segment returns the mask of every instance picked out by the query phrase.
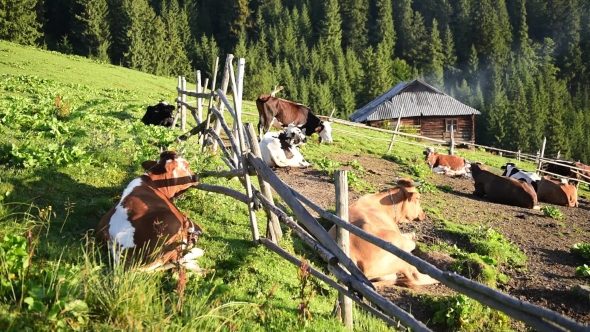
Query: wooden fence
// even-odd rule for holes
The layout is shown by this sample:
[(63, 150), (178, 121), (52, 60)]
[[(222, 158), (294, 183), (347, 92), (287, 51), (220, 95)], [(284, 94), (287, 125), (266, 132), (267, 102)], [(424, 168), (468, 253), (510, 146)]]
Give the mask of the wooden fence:
[[(482, 303), (502, 312), (540, 331), (588, 331), (589, 328), (555, 312), (520, 300), (451, 272), (442, 271), (425, 261), (347, 222), (347, 198), (342, 195), (348, 192), (345, 182), (339, 180), (337, 195), (338, 208), (337, 216), (323, 209), (279, 179), (261, 158), (254, 126), (250, 123), (242, 125), (241, 99), (244, 69), (244, 59), (239, 59), (237, 83), (234, 83), (231, 61), (226, 61), (232, 85), (234, 105), (230, 104), (222, 89), (216, 89), (215, 93), (234, 119), (234, 129), (230, 129), (220, 109), (220, 104), (216, 107), (212, 101), (214, 93), (202, 95), (197, 92), (186, 93), (185, 89), (178, 89), (179, 93), (199, 98), (210, 98), (207, 121), (201, 121), (197, 126), (176, 139), (181, 142), (194, 135), (201, 137), (210, 136), (219, 146), (228, 169), (224, 171), (206, 171), (200, 174), (201, 178), (212, 177), (239, 178), (245, 190), (246, 194), (226, 187), (201, 184), (196, 188), (226, 195), (247, 204), (254, 245), (263, 245), (293, 264), (301, 266), (301, 260), (280, 247), (278, 241), (282, 235), (279, 221), (288, 227), (325, 261), (331, 273), (340, 283), (313, 267), (308, 267), (309, 272), (370, 313), (401, 330), (410, 328), (414, 331), (431, 331), (426, 325), (376, 292), (374, 287), (341, 247), (346, 247), (346, 231), (339, 236), (340, 245), (333, 240), (305, 206), (339, 227), (397, 256), (416, 267), (421, 272), (429, 275), (443, 284)], [(259, 236), (255, 210), (260, 205), (266, 210), (268, 224), (266, 236)], [(274, 204), (270, 187), (275, 191), (294, 213), (295, 220)], [(212, 122), (218, 122), (230, 142), (227, 148)], [(345, 307), (341, 313), (348, 327), (352, 324), (349, 309)], [(259, 189), (251, 181), (251, 174), (256, 174), (259, 182)], [(176, 101), (188, 108), (182, 96)], [(346, 178), (346, 174), (339, 174), (338, 179)]]
[[(530, 162), (534, 162), (537, 166), (535, 170), (538, 173), (562, 177), (564, 176), (546, 171), (542, 168), (544, 164), (552, 164), (562, 166), (570, 169), (572, 173), (577, 173), (580, 178), (566, 177), (568, 181), (572, 181), (587, 184), (590, 188), (590, 177), (586, 175), (587, 170), (563, 163), (563, 160), (544, 157), (544, 153), (546, 142), (544, 137), (541, 149), (536, 154), (524, 153), (520, 151), (514, 151), (486, 146), (469, 142), (457, 142), (461, 144), (485, 149), (487, 151), (492, 151), (506, 157), (511, 156), (518, 161), (525, 160)], [(441, 145), (449, 145), (451, 151), (455, 149), (451, 135), (451, 142), (432, 138), (419, 135), (406, 133), (396, 130), (391, 130), (374, 127), (362, 124), (343, 120), (319, 115), (321, 119), (353, 127), (388, 133), (392, 134), (391, 140), (376, 137), (368, 136), (358, 133), (336, 128), (332, 130), (336, 132), (341, 132), (349, 135), (371, 139), (381, 141), (390, 141), (388, 153), (391, 148), (397, 134), (408, 138), (430, 142)], [(404, 140), (399, 142), (405, 144), (420, 146), (426, 148), (429, 144)]]

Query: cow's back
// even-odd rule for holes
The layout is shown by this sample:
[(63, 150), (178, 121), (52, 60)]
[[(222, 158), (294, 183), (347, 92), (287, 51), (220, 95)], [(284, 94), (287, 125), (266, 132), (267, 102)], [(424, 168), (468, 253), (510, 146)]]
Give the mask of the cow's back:
[(537, 193), (538, 200), (542, 202), (563, 206), (570, 206), (572, 207), (577, 206), (577, 191), (574, 185), (569, 184), (565, 184), (558, 181), (554, 181), (543, 177), (539, 183)]
[(534, 208), (537, 204), (537, 195), (531, 185), (525, 182), (522, 182), (515, 179), (497, 175), (488, 171), (482, 170), (481, 173), (474, 177), (477, 189), (479, 187), (484, 189), (485, 195), (490, 201), (502, 204), (524, 207), (525, 208)]

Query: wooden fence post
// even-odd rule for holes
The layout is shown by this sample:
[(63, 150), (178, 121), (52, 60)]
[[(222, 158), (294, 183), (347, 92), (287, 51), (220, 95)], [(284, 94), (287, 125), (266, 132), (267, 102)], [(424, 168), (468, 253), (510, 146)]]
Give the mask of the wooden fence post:
[(520, 163), (521, 159), (521, 152), (522, 151), (518, 150), (517, 155), (517, 161), (519, 161)]
[(450, 144), (449, 153), (450, 155), (454, 155), (454, 148), (455, 144), (454, 133), (454, 129), (452, 125), (451, 124), (450, 140)]
[[(270, 239), (273, 243), (278, 243), (278, 241), (283, 236), (279, 221), (277, 216), (273, 213), (266, 206), (265, 209), (267, 216), (267, 230), (266, 237)], [(250, 144), (252, 153), (258, 158), (262, 158), (260, 149), (258, 144), (256, 132), (252, 123), (247, 123), (246, 126), (247, 130), (246, 131)], [(258, 176), (259, 185), (260, 185), (261, 192), (267, 200), (269, 200), (274, 206), (274, 200), (272, 196), (272, 192), (270, 186), (262, 177)]]
[[(176, 111), (173, 120), (171, 127), (170, 125), (170, 130), (174, 130), (176, 126), (177, 121), (180, 114), (181, 104), (177, 102), (176, 107)], [(177, 79), (177, 91), (181, 89), (182, 89), (182, 76), (179, 75)], [(178, 100), (181, 100), (183, 95), (181, 92), (178, 92)]]
[[(226, 94), (229, 83), (229, 67), (232, 66), (232, 61), (234, 57), (233, 54), (227, 54), (221, 84), (221, 89), (224, 94)], [(216, 120), (215, 123), (214, 130), (217, 135), (219, 135), (221, 130), (221, 124), (219, 120)], [(224, 105), (220, 98), (218, 105), (218, 110), (222, 115), (224, 110)], [(217, 143), (218, 142), (214, 141), (212, 149), (213, 153), (217, 153)]]
[(392, 138), (388, 148), (387, 152), (388, 154), (391, 150), (393, 145), (394, 139), (395, 141), (396, 132), (398, 132), (401, 120), (403, 109), (403, 107), (400, 111), (394, 132), (392, 136)]
[[(202, 93), (203, 89), (201, 79), (201, 74), (200, 70), (196, 70), (196, 92), (198, 93)], [(197, 111), (197, 117), (199, 120), (199, 122), (202, 122), (202, 98), (198, 97), (197, 97), (196, 101)]]
[[(210, 91), (210, 96), (209, 100), (207, 117), (206, 122), (205, 130), (206, 130), (210, 127), (211, 119), (211, 113), (210, 109), (213, 105), (213, 98), (215, 89), (217, 72), (218, 71), (219, 57), (216, 57), (214, 68), (214, 74)], [(207, 134), (205, 134), (203, 140), (202, 152), (203, 154), (206, 150), (207, 140)]]
[(543, 156), (544, 158), (544, 154), (546, 143), (546, 137), (544, 137), (543, 140), (542, 147), (540, 153), (537, 158), (538, 158), (537, 163), (537, 170), (540, 170), (542, 166), (543, 161), (542, 160)]
[[(186, 120), (187, 122), (186, 115), (186, 105), (185, 107), (186, 99), (186, 94), (182, 93), (181, 96), (181, 101), (183, 102), (181, 105), (181, 131), (184, 132), (186, 131)], [(181, 77), (181, 89), (186, 92), (186, 79), (185, 77)]]
[[(347, 176), (348, 172), (345, 170), (336, 170), (334, 176), (335, 174), (336, 206), (336, 212), (337, 216), (346, 221), (348, 221), (348, 185)], [(353, 304), (351, 299), (342, 293), (339, 293), (340, 315), (342, 321), (347, 328), (353, 330)], [(350, 256), (350, 247), (349, 232), (341, 227), (336, 227), (336, 241), (338, 245), (347, 256)]]

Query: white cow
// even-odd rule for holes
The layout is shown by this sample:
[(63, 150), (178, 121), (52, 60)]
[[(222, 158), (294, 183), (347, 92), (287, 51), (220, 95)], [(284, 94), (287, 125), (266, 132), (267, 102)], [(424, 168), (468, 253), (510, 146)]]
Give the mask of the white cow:
[(297, 150), (296, 146), (306, 141), (306, 137), (297, 126), (291, 124), (282, 132), (267, 132), (259, 144), (262, 156), (262, 158), (269, 167), (307, 167), (311, 165), (310, 163), (306, 161), (299, 151)]

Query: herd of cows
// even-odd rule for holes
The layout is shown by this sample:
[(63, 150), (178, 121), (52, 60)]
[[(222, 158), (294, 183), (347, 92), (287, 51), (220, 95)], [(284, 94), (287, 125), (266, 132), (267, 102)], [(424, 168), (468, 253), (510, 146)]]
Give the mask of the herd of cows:
[[(204, 254), (203, 250), (195, 246), (202, 229), (175, 206), (173, 200), (189, 189), (198, 185), (198, 178), (180, 153), (173, 151), (163, 151), (157, 161), (146, 161), (142, 163), (145, 173), (130, 182), (123, 192), (120, 199), (100, 221), (97, 230), (97, 239), (109, 248), (113, 261), (129, 267), (132, 263), (140, 265), (142, 270), (149, 271), (167, 269), (180, 264), (193, 271), (202, 271), (196, 260)], [(577, 207), (577, 185), (549, 176), (539, 177), (536, 173), (520, 171), (513, 163), (505, 164), (502, 175), (493, 174), (482, 163), (471, 163), (460, 157), (438, 153), (428, 147), (424, 153), (432, 170), (452, 176), (471, 176), (474, 181), (474, 196), (486, 197), (489, 201), (527, 208), (536, 208), (539, 201), (557, 205)], [(264, 161), (270, 166), (283, 167), (305, 167), (310, 166), (295, 147), (306, 141), (306, 137), (317, 132), (324, 142), (332, 142), (330, 123), (322, 121), (314, 115), (303, 105), (262, 94), (256, 101), (260, 116), (259, 127), (261, 138), (259, 143)], [(420, 184), (401, 178), (393, 188), (374, 194), (364, 195), (349, 207), (349, 221), (365, 231), (389, 242), (410, 253), (416, 246), (414, 233), (401, 233), (398, 223), (425, 219), (425, 215), (420, 204), (420, 194), (415, 188)], [(371, 281), (391, 281), (395, 284), (408, 287), (437, 283), (435, 279), (418, 272), (416, 268), (397, 257), (355, 236), (350, 233), (350, 257)], [(162, 102), (154, 106), (150, 106), (142, 120), (146, 124), (170, 126), (174, 107)], [(544, 171), (569, 179), (590, 176), (590, 169), (576, 162), (575, 166), (589, 172), (574, 172), (568, 167), (548, 163)], [(267, 132), (273, 124), (285, 129), (280, 132)], [(335, 229), (331, 228), (328, 233), (335, 239)]]

